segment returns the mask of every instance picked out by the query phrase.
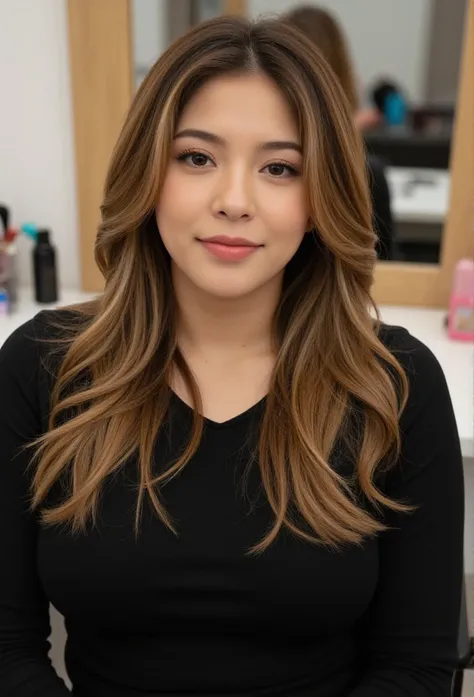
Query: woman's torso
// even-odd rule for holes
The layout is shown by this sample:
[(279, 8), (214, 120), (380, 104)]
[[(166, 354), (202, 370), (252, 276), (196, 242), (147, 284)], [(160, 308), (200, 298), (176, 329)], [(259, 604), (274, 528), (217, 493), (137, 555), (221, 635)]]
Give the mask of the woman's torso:
[[(283, 531), (271, 549), (256, 557), (247, 551), (265, 536), (273, 517), (262, 491), (257, 464), (249, 465), (259, 416), (263, 410), (263, 403), (222, 425), (207, 421), (199, 450), (180, 475), (163, 488), (163, 500), (177, 527), (178, 536), (167, 530), (146, 504), (138, 538), (134, 533), (137, 480), (135, 463), (130, 460), (120, 473), (110, 479), (102, 496), (97, 528), (75, 536), (60, 528), (41, 529), (38, 540), (38, 563), (41, 580), (51, 602), (65, 617), (69, 637), (66, 654), (68, 671), (77, 697), (132, 697), (176, 695), (267, 695), (341, 697), (356, 678), (356, 625), (371, 601), (378, 579), (378, 544), (375, 540), (336, 551), (302, 542)], [(162, 432), (155, 449), (157, 472), (178, 454), (189, 432), (192, 412), (176, 397), (171, 410), (172, 431)], [(350, 469), (351, 463), (342, 459), (333, 466)]]

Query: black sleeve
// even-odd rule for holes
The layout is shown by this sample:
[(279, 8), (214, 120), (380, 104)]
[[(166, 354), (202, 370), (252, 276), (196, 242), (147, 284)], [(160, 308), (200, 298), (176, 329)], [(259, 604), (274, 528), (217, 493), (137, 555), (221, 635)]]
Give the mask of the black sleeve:
[(38, 576), (36, 560), (38, 524), (35, 516), (29, 510), (29, 480), (31, 475), (28, 466), (32, 453), (24, 449), (25, 445), (41, 434), (44, 424), (41, 414), (39, 386), (40, 375), (42, 370), (38, 343), (32, 339), (36, 335), (37, 320), (33, 320), (16, 331), (0, 349), (0, 557), (1, 561), (0, 586), (0, 697), (70, 697), (70, 692), (53, 670), (48, 655), (50, 647), (48, 640), (50, 632), (49, 605)]
[(373, 221), (374, 229), (378, 236), (377, 253), (378, 259), (383, 260), (389, 260), (393, 258), (393, 245), (394, 227), (391, 208), (390, 196), (390, 192), (383, 164), (375, 158), (368, 158), (369, 178), (373, 209)]
[(387, 478), (386, 489), (391, 497), (417, 505), (416, 512), (409, 514), (387, 514), (386, 521), (393, 529), (381, 535), (379, 582), (374, 600), (361, 624), (362, 674), (360, 683), (349, 697), (450, 697), (452, 676), (456, 663), (456, 651), (459, 626), (463, 563), (464, 496), (462, 459), (458, 435), (446, 382), (439, 364), (431, 352), (422, 344), (405, 332), (410, 347), (397, 356), (407, 370), (411, 385), (411, 397), (401, 420), (403, 444), (400, 461)]

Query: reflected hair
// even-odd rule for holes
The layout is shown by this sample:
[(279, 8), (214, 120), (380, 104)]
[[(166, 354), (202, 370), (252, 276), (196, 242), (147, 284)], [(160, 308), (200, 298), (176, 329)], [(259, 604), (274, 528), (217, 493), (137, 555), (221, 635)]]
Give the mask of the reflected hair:
[[(138, 482), (135, 519), (137, 535), (145, 501), (168, 528), (180, 532), (162, 500), (162, 487), (188, 464), (199, 447), (204, 425), (199, 388), (177, 342), (178, 309), (172, 286), (170, 259), (161, 240), (154, 213), (170, 160), (172, 142), (182, 111), (203, 84), (226, 74), (264, 73), (280, 87), (298, 124), (303, 150), (303, 174), (313, 229), (286, 268), (281, 298), (273, 322), (276, 358), (261, 423), (256, 456), (266, 497), (273, 512), (273, 524), (249, 552), (263, 552), (284, 528), (307, 541), (330, 545), (358, 543), (384, 529), (377, 509), (408, 510), (405, 506), (386, 497), (376, 484), (378, 471), (391, 464), (400, 448), (399, 418), (407, 399), (408, 381), (400, 365), (380, 339), (381, 326), (371, 296), (376, 255), (363, 148), (341, 88), (321, 54), (298, 30), (277, 19), (252, 22), (236, 17), (221, 17), (199, 25), (173, 43), (152, 67), (133, 100), (109, 165), (94, 256), (106, 282), (104, 292), (94, 301), (74, 308), (74, 320), (63, 326), (59, 364), (52, 393), (49, 429), (34, 445), (36, 452), (32, 502), (46, 524), (68, 523), (77, 532), (96, 522), (105, 481), (131, 459), (137, 464)], [(165, 426), (171, 399), (170, 378), (175, 369), (182, 374), (194, 402), (193, 426), (183, 452), (162, 471), (157, 472), (153, 462), (157, 436)], [(348, 452), (354, 467), (345, 475), (333, 464), (337, 452)], [(59, 482), (63, 492), (61, 500), (50, 501), (49, 493)]]
[(343, 29), (335, 17), (327, 10), (314, 5), (303, 5), (295, 8), (284, 15), (283, 19), (302, 32), (319, 50), (331, 67), (339, 81), (353, 111), (357, 110), (359, 101), (357, 93), (357, 88), (350, 51)]

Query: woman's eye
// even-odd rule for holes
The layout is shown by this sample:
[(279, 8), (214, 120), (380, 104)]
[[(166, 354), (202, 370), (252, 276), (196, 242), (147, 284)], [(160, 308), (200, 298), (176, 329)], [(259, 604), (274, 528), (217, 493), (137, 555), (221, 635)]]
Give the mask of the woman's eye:
[(210, 157), (203, 153), (197, 152), (187, 152), (181, 154), (178, 158), (179, 161), (182, 161), (194, 168), (202, 168), (208, 165), (211, 161)]
[(279, 178), (284, 178), (293, 176), (297, 175), (297, 170), (289, 165), (284, 163), (272, 163), (266, 166), (263, 171), (267, 171), (272, 177)]

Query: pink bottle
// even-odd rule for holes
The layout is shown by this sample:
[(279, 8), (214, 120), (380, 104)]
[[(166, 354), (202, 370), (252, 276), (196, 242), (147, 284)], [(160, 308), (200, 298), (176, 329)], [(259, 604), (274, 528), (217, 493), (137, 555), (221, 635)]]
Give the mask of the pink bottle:
[(454, 274), (453, 283), (450, 301), (448, 331), (449, 337), (456, 340), (467, 341), (474, 341), (474, 259), (462, 259), (456, 265)]

